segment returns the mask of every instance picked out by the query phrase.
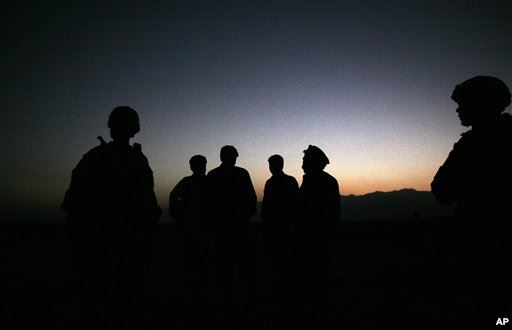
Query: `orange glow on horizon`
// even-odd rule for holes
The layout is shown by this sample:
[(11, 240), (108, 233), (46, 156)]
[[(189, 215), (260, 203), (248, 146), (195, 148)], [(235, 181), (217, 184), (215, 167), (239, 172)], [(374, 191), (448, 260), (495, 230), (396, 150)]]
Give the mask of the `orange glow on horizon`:
[[(338, 181), (341, 195), (362, 195), (378, 191), (386, 192), (404, 189), (414, 189), (418, 191), (430, 191), (430, 184), (432, 177), (405, 178), (402, 180), (395, 178), (368, 178), (356, 180), (345, 179), (334, 175)], [(262, 201), (263, 195), (264, 185), (266, 181), (270, 176), (264, 178), (252, 177), (254, 187), (257, 193), (258, 201)], [(159, 198), (160, 204), (163, 208), (167, 208), (167, 200), (170, 189), (169, 187), (163, 187), (159, 186), (157, 189), (157, 194)], [(294, 176), (297, 180), (300, 187), (302, 180), (302, 175), (298, 176), (293, 173), (288, 174)]]

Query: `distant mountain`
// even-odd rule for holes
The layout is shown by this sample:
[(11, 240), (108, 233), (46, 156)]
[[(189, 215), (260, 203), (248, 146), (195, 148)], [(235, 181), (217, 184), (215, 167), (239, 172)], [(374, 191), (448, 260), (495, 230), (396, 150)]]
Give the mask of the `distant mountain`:
[[(341, 206), (341, 219), (345, 221), (386, 220), (398, 220), (411, 219), (416, 215), (421, 218), (429, 218), (447, 216), (453, 214), (454, 206), (442, 206), (436, 201), (431, 192), (425, 191), (417, 191), (413, 189), (404, 189), (400, 190), (387, 192), (375, 192), (363, 195), (354, 195), (340, 196)], [(64, 221), (65, 217), (65, 213), (56, 208), (13, 208), (0, 210), (0, 223), (19, 222), (25, 222), (48, 223)], [(165, 223), (171, 221), (167, 210), (164, 210), (162, 217), (160, 221)], [(260, 211), (253, 217), (252, 222), (260, 222)], [(261, 210), (261, 202), (258, 202), (258, 210)]]
[(428, 218), (443, 216), (448, 216), (453, 214), (454, 206), (441, 206), (435, 199), (431, 192), (427, 191), (417, 191), (413, 189), (403, 189), (389, 192), (375, 192), (363, 195), (355, 195), (341, 196), (341, 216), (342, 220), (352, 221), (371, 220), (395, 220), (412, 219), (413, 217)]
[[(417, 191), (413, 189), (404, 189), (388, 192), (374, 192), (363, 195), (354, 195), (340, 196), (341, 208), (341, 219), (344, 221), (386, 220), (403, 220), (415, 218), (415, 216), (421, 219), (430, 218), (444, 217), (452, 215), (454, 211), (454, 205), (450, 206), (443, 206), (438, 203), (430, 191)], [(260, 222), (260, 211), (253, 217), (252, 222)], [(258, 204), (258, 210), (261, 210), (261, 201)]]

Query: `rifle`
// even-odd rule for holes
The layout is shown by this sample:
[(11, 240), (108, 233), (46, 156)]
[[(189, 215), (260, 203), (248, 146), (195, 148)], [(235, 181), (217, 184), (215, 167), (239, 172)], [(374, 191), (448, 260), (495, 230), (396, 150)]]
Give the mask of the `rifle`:
[(98, 138), (97, 139), (100, 141), (101, 145), (107, 144), (106, 142), (101, 135), (96, 137)]

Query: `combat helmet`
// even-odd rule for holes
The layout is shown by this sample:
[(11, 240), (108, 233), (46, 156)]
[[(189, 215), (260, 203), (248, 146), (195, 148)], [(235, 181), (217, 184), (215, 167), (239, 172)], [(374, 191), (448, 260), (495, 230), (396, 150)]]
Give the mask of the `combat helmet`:
[(117, 127), (124, 127), (128, 128), (130, 132), (134, 135), (140, 131), (140, 126), (139, 119), (138, 115), (136, 111), (130, 107), (126, 106), (119, 106), (114, 108), (109, 116), (108, 123), (108, 128)]
[(496, 112), (501, 113), (511, 102), (511, 94), (509, 89), (503, 81), (497, 78), (490, 76), (476, 76), (465, 81), (455, 87), (451, 97), (457, 104), (468, 103), (476, 105), (482, 109), (496, 110)]

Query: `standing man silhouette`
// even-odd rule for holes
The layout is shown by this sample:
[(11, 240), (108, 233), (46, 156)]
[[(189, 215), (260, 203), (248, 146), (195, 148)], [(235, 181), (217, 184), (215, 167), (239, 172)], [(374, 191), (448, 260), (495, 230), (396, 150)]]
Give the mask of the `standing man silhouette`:
[(221, 165), (208, 173), (210, 188), (210, 208), (213, 219), (213, 231), (214, 241), (217, 257), (217, 274), (220, 286), (226, 293), (230, 308), (234, 308), (234, 297), (235, 265), (238, 265), (245, 289), (245, 294), (249, 308), (253, 302), (256, 276), (256, 271), (250, 227), (251, 218), (256, 212), (257, 197), (249, 174), (245, 169), (235, 166), (238, 153), (235, 147), (228, 145), (221, 148), (220, 155)]
[(264, 251), (269, 261), (273, 271), (275, 284), (273, 288), (274, 300), (277, 304), (279, 313), (278, 318), (282, 318), (286, 315), (282, 315), (290, 305), (288, 300), (290, 295), (291, 257), (293, 225), (296, 213), (299, 187), (296, 179), (292, 176), (287, 175), (283, 172), (284, 160), (280, 155), (273, 155), (268, 159), (269, 165), (269, 169), (272, 175), (265, 183), (261, 214)]
[(318, 328), (326, 326), (330, 304), (328, 290), (330, 271), (332, 236), (335, 225), (340, 219), (340, 196), (338, 183), (336, 179), (323, 170), (330, 161), (323, 151), (317, 147), (310, 145), (304, 154), (302, 167), (304, 171), (303, 181), (299, 191), (297, 218), (295, 227), (296, 231), (296, 244), (295, 251), (297, 268), (295, 274), (298, 280), (297, 287), (300, 316), (306, 317), (304, 321), (307, 327)]
[(178, 302), (182, 317), (190, 322), (191, 318), (195, 327), (202, 328), (208, 327), (206, 317), (208, 313), (208, 298), (206, 293), (208, 281), (211, 275), (208, 259), (211, 251), (211, 237), (208, 226), (208, 184), (206, 174), (207, 159), (201, 155), (195, 155), (190, 159), (189, 164), (193, 174), (182, 179), (169, 194), (169, 212), (174, 224), (179, 230), (180, 246), (183, 250), (180, 257), (181, 267), (177, 271), (180, 275), (180, 290)]
[(153, 188), (153, 177), (152, 172), (139, 144), (130, 145), (129, 141), (140, 129), (137, 112), (128, 106), (114, 108), (109, 117), (108, 124), (113, 142), (106, 143), (100, 138), (102, 143), (85, 154), (73, 171), (70, 185), (62, 204), (62, 209), (68, 213), (67, 219), (74, 230), (73, 244), (78, 263), (77, 275), (81, 290), (80, 299), (82, 306), (82, 327), (87, 328), (123, 328), (127, 326), (127, 317), (133, 317), (133, 296), (138, 287), (141, 270), (155, 226), (161, 214), (161, 210), (157, 204)]
[(454, 146), (447, 159), (437, 172), (431, 185), (433, 194), (441, 204), (456, 204), (456, 217), (461, 220), (466, 235), (463, 244), (471, 263), (469, 273), (464, 269), (454, 281), (458, 283), (463, 279), (468, 279), (463, 290), (471, 293), (471, 305), (475, 306), (476, 310), (467, 310), (464, 316), (474, 326), (483, 328), (495, 323), (497, 316), (512, 311), (512, 297), (510, 280), (512, 276), (510, 262), (512, 233), (510, 219), (512, 212), (512, 115), (503, 112), (511, 102), (511, 93), (503, 81), (494, 77), (484, 76), (476, 76), (456, 86), (451, 97), (458, 105), (457, 110), (462, 126), (471, 127)]

